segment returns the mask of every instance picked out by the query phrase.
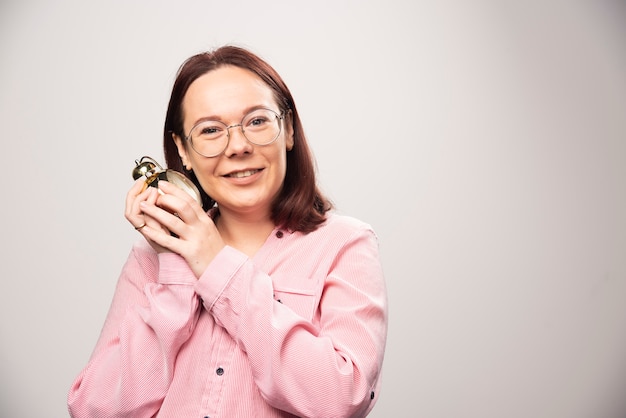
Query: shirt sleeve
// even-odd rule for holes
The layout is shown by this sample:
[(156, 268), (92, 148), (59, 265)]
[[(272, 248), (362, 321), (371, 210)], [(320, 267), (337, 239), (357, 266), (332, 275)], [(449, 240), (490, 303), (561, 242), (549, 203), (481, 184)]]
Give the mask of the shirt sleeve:
[(135, 246), (121, 272), (112, 303), (100, 336), (89, 362), (72, 384), (68, 397), (69, 412), (72, 417), (151, 417), (158, 411), (172, 379), (175, 359), (180, 347), (190, 336), (195, 326), (199, 311), (199, 302), (193, 287), (196, 280), (184, 259), (175, 254), (165, 253), (157, 256), (147, 244)]
[(304, 417), (363, 417), (372, 409), (379, 387), (387, 330), (387, 298), (376, 237), (371, 229), (361, 228), (345, 239), (335, 252), (321, 291), (317, 315), (319, 322), (307, 320), (273, 298), (272, 278), (259, 270), (244, 254), (228, 247), (220, 253), (197, 283), (196, 287), (204, 302), (205, 307), (236, 341), (239, 347), (247, 353), (255, 381), (266, 401), (276, 408)]

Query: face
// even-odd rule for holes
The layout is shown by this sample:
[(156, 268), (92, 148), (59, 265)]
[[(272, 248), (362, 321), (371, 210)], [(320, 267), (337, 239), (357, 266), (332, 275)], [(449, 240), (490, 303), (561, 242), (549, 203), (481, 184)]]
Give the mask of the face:
[[(244, 136), (239, 127), (230, 128), (230, 139), (224, 152), (216, 157), (208, 158), (196, 153), (189, 143), (182, 138), (174, 136), (182, 161), (187, 169), (192, 169), (206, 193), (218, 203), (221, 213), (232, 212), (240, 215), (269, 216), (273, 199), (279, 194), (286, 172), (286, 154), (293, 146), (293, 131), (290, 119), (286, 117), (281, 123), (282, 129), (278, 138), (272, 144), (261, 146), (252, 144)], [(247, 70), (232, 66), (224, 66), (203, 75), (191, 84), (183, 100), (184, 130), (186, 134), (202, 119), (209, 119), (222, 122), (228, 126), (238, 124), (251, 110), (259, 107), (268, 108), (280, 113), (272, 91), (260, 78)]]

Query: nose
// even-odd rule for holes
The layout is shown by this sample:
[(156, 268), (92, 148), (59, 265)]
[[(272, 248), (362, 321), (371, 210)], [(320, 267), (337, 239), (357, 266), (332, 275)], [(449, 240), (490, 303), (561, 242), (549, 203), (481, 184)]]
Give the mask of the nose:
[(243, 128), (242, 124), (230, 125), (227, 129), (228, 137), (228, 142), (226, 150), (224, 152), (227, 156), (240, 155), (252, 152), (253, 145), (249, 142), (243, 133)]

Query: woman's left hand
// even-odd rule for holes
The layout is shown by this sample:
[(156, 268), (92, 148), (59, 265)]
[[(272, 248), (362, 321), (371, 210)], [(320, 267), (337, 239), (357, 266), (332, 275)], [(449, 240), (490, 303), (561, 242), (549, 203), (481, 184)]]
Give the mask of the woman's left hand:
[(180, 255), (186, 260), (196, 277), (200, 277), (219, 251), (224, 248), (225, 244), (212, 219), (193, 198), (180, 188), (166, 181), (161, 180), (158, 185), (162, 193), (154, 201), (148, 200), (140, 202), (140, 209), (144, 214), (157, 221), (163, 228), (152, 228), (148, 226), (141, 230), (144, 236), (160, 246)]

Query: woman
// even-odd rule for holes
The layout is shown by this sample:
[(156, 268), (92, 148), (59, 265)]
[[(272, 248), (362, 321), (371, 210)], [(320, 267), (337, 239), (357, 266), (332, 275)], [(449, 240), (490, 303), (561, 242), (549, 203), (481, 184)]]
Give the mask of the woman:
[(367, 416), (378, 398), (387, 327), (386, 291), (375, 236), (370, 227), (355, 219), (335, 214), (316, 186), (314, 164), (291, 93), (275, 70), (257, 56), (241, 48), (228, 46), (189, 58), (180, 69), (173, 87), (164, 128), (164, 150), (168, 167), (183, 172), (200, 188), (204, 207), (171, 183), (159, 182), (160, 193), (138, 180), (127, 194), (125, 217), (145, 237), (137, 242), (123, 268), (109, 312), (91, 359), (72, 385), (67, 401), (72, 417), (360, 417)]

